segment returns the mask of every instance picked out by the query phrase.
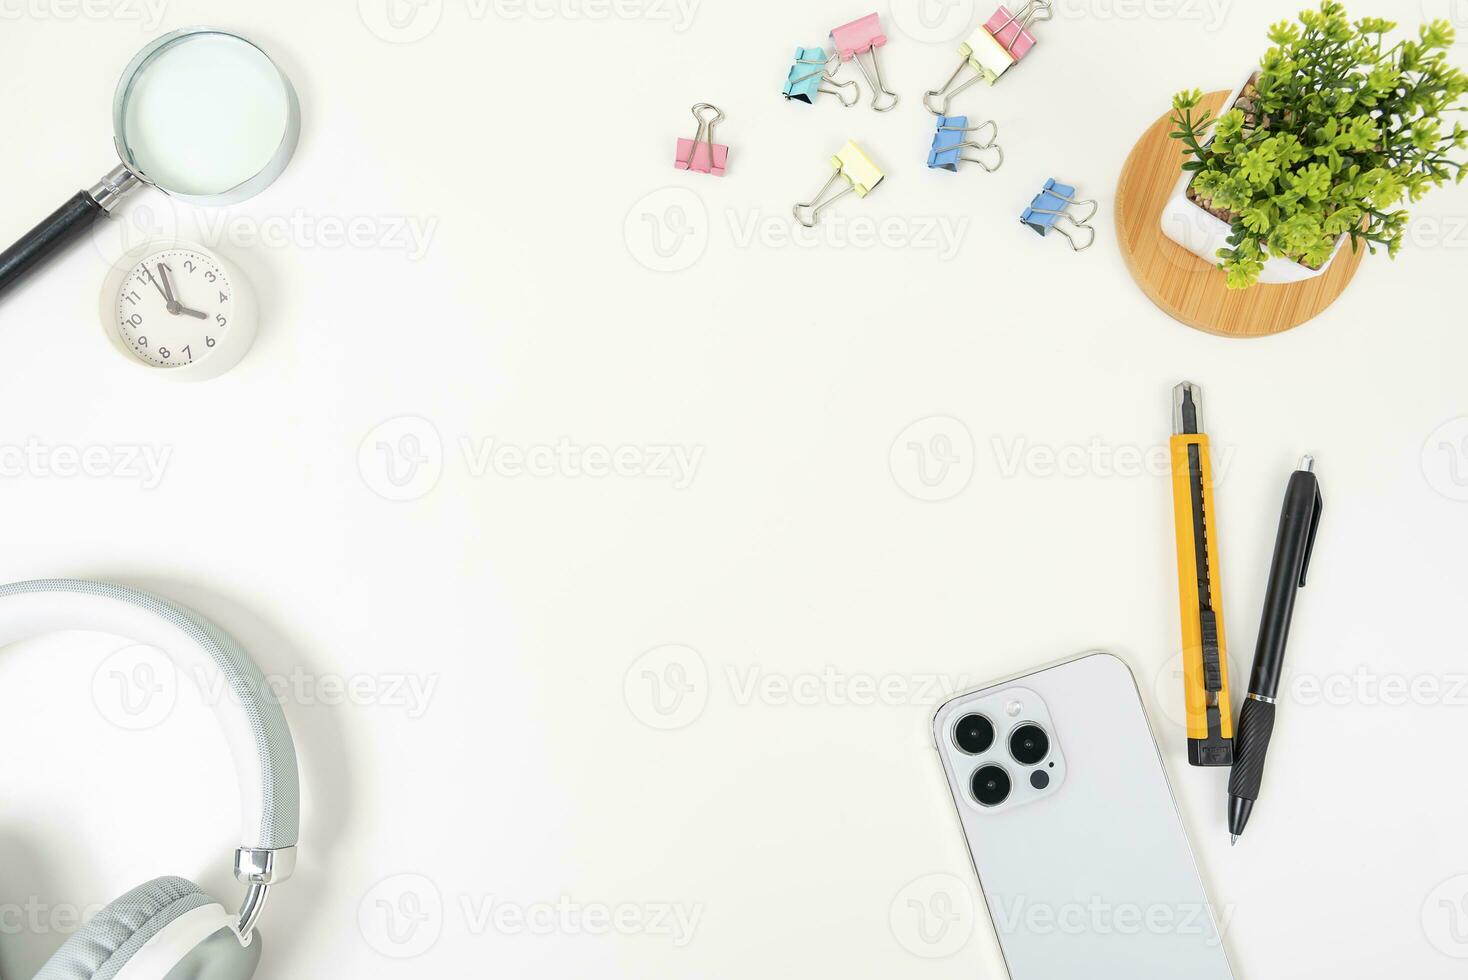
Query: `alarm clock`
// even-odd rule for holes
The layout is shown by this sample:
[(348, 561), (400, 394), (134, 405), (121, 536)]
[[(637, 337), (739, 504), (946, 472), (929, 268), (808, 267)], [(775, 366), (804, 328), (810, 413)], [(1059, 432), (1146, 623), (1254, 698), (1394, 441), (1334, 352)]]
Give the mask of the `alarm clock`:
[(105, 281), (101, 297), (101, 323), (112, 346), (134, 363), (172, 380), (201, 380), (218, 376), (238, 363), (251, 346), (256, 332), (257, 308), (248, 284), (239, 270), (213, 251), (196, 244), (179, 241), (151, 241), (128, 251), (115, 263)]

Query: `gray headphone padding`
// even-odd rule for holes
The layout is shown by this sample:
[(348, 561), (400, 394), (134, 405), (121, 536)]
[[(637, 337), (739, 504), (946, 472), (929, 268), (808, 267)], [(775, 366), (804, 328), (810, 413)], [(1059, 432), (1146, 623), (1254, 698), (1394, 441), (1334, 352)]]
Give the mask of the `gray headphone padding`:
[(36, 976), (34, 980), (111, 980), (137, 951), (167, 925), (189, 911), (216, 901), (193, 883), (180, 877), (164, 877), (152, 880), (131, 890), (102, 909), (64, 943)]

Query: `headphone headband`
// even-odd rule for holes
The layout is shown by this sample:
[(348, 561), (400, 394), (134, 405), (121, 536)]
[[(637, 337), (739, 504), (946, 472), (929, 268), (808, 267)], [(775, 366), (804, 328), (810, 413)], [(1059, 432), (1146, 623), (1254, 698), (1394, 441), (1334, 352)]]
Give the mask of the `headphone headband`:
[(299, 781), (295, 751), (287, 721), (258, 667), (232, 638), (208, 621), (155, 595), (121, 586), (75, 580), (40, 580), (0, 585), (0, 646), (56, 631), (77, 630), (112, 633), (163, 651), (179, 671), (194, 678), (206, 693), (214, 688), (231, 693), (212, 706), (226, 736), (238, 774), (243, 815), (242, 844), (235, 857), (236, 876), (254, 885), (269, 885), (290, 876), (299, 829)]

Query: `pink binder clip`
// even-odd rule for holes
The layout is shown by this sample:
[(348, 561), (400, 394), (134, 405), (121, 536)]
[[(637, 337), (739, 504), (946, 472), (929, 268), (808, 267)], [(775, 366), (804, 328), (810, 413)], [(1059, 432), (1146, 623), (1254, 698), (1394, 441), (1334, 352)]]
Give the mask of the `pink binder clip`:
[(1051, 4), (1045, 0), (1031, 0), (1015, 14), (1002, 4), (984, 25), (986, 29), (1012, 57), (1014, 62), (1022, 60), (1037, 41), (1029, 30), (1029, 24), (1038, 21), (1049, 20), (1052, 15)]
[(698, 103), (692, 107), (692, 113), (698, 125), (695, 135), (692, 139), (679, 138), (676, 145), (675, 168), (720, 176), (725, 174), (729, 147), (714, 142), (716, 124), (724, 120), (724, 112), (709, 103)]
[[(873, 89), (872, 107), (879, 112), (890, 111), (898, 102), (898, 95), (886, 89), (882, 78), (878, 49), (887, 43), (887, 38), (882, 32), (878, 13), (873, 13), (846, 24), (832, 29), (830, 35), (837, 53), (842, 61), (853, 61)], [(875, 79), (869, 74), (859, 55), (870, 52)], [(891, 99), (883, 105), (883, 98)]]

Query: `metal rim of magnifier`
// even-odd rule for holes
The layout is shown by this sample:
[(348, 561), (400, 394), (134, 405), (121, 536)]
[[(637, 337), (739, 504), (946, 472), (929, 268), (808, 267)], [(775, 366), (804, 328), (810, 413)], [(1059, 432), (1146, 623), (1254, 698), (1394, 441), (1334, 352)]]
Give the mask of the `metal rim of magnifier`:
[[(282, 173), (293, 155), (300, 134), (300, 111), (297, 95), (288, 77), (262, 48), (249, 39), (231, 31), (207, 26), (195, 26), (174, 31), (159, 37), (142, 49), (127, 66), (120, 78), (113, 100), (114, 143), (123, 166), (142, 182), (157, 187), (174, 198), (192, 203), (218, 206), (239, 203), (262, 191)], [(258, 51), (274, 69), (283, 87), (287, 100), (287, 119), (280, 143), (266, 165), (251, 177), (219, 193), (203, 195), (182, 193), (158, 184), (139, 168), (124, 140), (124, 113), (131, 90), (144, 67), (166, 49), (188, 38), (209, 34), (218, 35), (241, 41)]]

